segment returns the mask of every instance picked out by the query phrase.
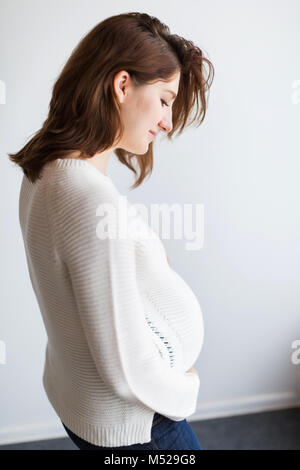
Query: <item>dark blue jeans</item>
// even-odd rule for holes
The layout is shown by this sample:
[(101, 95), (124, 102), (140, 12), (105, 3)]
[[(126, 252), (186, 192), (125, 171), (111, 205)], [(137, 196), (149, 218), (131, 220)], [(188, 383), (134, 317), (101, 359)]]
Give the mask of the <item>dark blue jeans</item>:
[(185, 419), (181, 421), (173, 421), (155, 412), (151, 432), (151, 441), (142, 444), (138, 443), (129, 446), (111, 447), (104, 447), (95, 445), (84, 440), (75, 434), (62, 423), (67, 433), (76, 446), (81, 450), (103, 450), (107, 451), (120, 450), (169, 450), (173, 449), (178, 450), (203, 450), (191, 426)]

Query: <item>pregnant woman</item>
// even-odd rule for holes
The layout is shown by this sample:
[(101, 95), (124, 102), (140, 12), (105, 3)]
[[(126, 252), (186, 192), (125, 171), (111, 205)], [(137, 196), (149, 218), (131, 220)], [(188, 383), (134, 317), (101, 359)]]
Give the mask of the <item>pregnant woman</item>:
[[(24, 173), (19, 198), (19, 216), (29, 273), (47, 333), (43, 385), (48, 398), (68, 434), (79, 449), (203, 449), (186, 418), (195, 412), (200, 380), (193, 366), (202, 348), (204, 331), (200, 305), (191, 289), (170, 266), (162, 241), (121, 193), (106, 172), (108, 161), (113, 152), (123, 164), (137, 174), (131, 160), (136, 159), (140, 174), (134, 186), (138, 186), (151, 171), (153, 164), (153, 140), (158, 132), (165, 132), (169, 139), (179, 127), (183, 129), (196, 99), (200, 99), (200, 124), (204, 118), (206, 109), (206, 96), (213, 73), (213, 65), (192, 42), (170, 33), (169, 28), (154, 17), (141, 13), (127, 13), (110, 17), (94, 27), (80, 42), (65, 65), (53, 88), (48, 117), (37, 134), (17, 154), (9, 154), (11, 161), (19, 165)], [(209, 75), (205, 78), (204, 61), (209, 65)], [(137, 228), (144, 230), (144, 237)]]

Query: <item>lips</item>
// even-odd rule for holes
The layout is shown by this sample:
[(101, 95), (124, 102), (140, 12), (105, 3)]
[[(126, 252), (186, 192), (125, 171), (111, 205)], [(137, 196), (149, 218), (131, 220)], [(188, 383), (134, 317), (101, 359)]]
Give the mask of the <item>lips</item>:
[(156, 133), (150, 130), (149, 132), (155, 137)]

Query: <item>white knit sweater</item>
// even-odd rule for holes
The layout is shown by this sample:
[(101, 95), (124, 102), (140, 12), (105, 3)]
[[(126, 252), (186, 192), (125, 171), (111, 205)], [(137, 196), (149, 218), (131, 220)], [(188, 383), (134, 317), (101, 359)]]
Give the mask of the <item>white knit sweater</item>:
[[(48, 398), (61, 421), (76, 434), (92, 444), (108, 447), (124, 446), (151, 441), (151, 429), (154, 412), (159, 413), (175, 421), (183, 420), (195, 412), (200, 383), (198, 375), (186, 371), (193, 366), (202, 348), (204, 331), (201, 308), (193, 292), (180, 276), (170, 267), (162, 241), (144, 219), (118, 190), (111, 179), (85, 160), (71, 159), (57, 159), (43, 166), (42, 177), (33, 184), (24, 175), (20, 191), (19, 215), (29, 273), (33, 288), (43, 319), (48, 339), (45, 354), (43, 385)], [(129, 229), (125, 237), (100, 237), (98, 231), (105, 213), (98, 209), (105, 203), (114, 208), (119, 219), (112, 217), (109, 221), (109, 227), (119, 228), (117, 220), (127, 220)], [(141, 237), (134, 228), (144, 228), (152, 237)], [(127, 201), (120, 206), (120, 198)]]

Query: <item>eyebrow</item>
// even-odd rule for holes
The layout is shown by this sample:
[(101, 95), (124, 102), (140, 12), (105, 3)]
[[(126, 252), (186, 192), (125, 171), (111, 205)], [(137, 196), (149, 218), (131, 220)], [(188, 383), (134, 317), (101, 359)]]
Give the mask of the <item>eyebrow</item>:
[(177, 96), (172, 90), (166, 90), (168, 89), (164, 90), (162, 90), (168, 92), (172, 94), (175, 99)]

